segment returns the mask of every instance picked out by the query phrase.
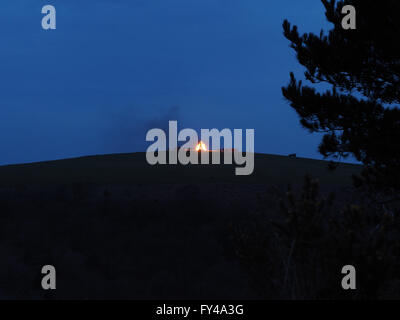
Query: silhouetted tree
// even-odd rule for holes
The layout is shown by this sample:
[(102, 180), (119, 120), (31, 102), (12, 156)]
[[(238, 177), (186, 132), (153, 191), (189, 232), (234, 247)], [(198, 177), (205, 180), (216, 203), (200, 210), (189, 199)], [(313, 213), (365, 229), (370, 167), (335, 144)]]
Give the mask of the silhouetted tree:
[[(322, 29), (319, 35), (309, 33), (300, 35), (296, 26), (292, 26), (286, 19), (283, 24), (284, 34), (291, 43), (291, 47), (296, 51), (298, 62), (306, 68), (305, 77), (314, 87), (307, 86), (296, 80), (292, 72), (289, 85), (282, 89), (284, 96), (300, 116), (302, 125), (311, 132), (320, 132), (325, 133), (318, 150), (326, 157), (341, 158), (351, 154), (365, 165), (362, 175), (355, 178), (356, 185), (366, 187), (375, 194), (384, 195), (386, 200), (397, 199), (400, 189), (400, 111), (397, 106), (400, 100), (400, 0), (349, 0), (336, 2), (332, 0), (321, 0), (326, 10), (326, 19), (334, 25), (327, 35)], [(356, 30), (345, 30), (342, 26), (342, 8), (346, 5), (353, 5), (357, 10)], [(329, 89), (323, 92), (314, 88), (317, 83), (329, 84)]]

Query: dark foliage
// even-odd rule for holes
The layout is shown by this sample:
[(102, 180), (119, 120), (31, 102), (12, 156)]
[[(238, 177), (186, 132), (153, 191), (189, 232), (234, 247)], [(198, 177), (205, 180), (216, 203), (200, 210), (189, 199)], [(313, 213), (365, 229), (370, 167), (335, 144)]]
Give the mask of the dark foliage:
[[(293, 26), (286, 20), (283, 25), (284, 35), (291, 43), (291, 47), (296, 51), (298, 62), (306, 68), (305, 77), (314, 87), (305, 85), (292, 74), (289, 85), (283, 88), (283, 94), (301, 118), (301, 124), (311, 132), (323, 132), (324, 136), (319, 147), (320, 153), (327, 157), (341, 158), (352, 154), (366, 166), (362, 175), (356, 178), (356, 185), (365, 187), (381, 201), (397, 199), (400, 188), (400, 111), (397, 106), (400, 100), (400, 44), (398, 40), (400, 29), (400, 2), (395, 0), (374, 1), (370, 0), (347, 0), (343, 1), (321, 0), (325, 6), (327, 19), (334, 27), (326, 34), (322, 29), (319, 35), (309, 33), (300, 35), (297, 26)], [(342, 26), (342, 7), (349, 4), (357, 9), (357, 30), (344, 30)], [(330, 89), (324, 92), (317, 91), (315, 85), (319, 83), (329, 84)]]
[[(242, 221), (233, 228), (233, 232), (237, 256), (252, 276), (254, 288), (267, 298), (276, 297), (287, 299), (364, 299), (397, 298), (400, 287), (400, 269), (399, 242), (400, 220), (393, 212), (384, 208), (372, 207), (366, 204), (339, 204), (332, 195), (324, 196), (320, 194), (318, 181), (306, 176), (303, 188), (298, 195), (290, 187), (285, 195), (280, 195), (281, 214), (272, 220), (270, 209), (266, 208), (258, 213), (257, 219), (250, 221)], [(342, 275), (341, 270), (344, 265), (354, 265), (357, 271), (357, 291), (344, 291), (341, 286)]]
[[(246, 285), (246, 279), (236, 260), (225, 256), (223, 251), (227, 226), (233, 215), (241, 213), (240, 203), (252, 202), (252, 194), (245, 192), (247, 188), (232, 186), (203, 186), (194, 184), (154, 185), (121, 184), (117, 185), (96, 185), (83, 183), (44, 186), (22, 185), (0, 188), (0, 299), (235, 299), (252, 298), (254, 294)], [(53, 264), (57, 272), (57, 289), (49, 291), (42, 290), (41, 283), (42, 278), (41, 267)], [(242, 195), (232, 200), (231, 193)]]

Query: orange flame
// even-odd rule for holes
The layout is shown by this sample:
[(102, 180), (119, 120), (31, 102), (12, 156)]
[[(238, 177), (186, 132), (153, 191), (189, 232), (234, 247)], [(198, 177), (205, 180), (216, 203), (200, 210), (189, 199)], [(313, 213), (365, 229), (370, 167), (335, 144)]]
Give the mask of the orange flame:
[(197, 145), (195, 149), (197, 152), (202, 151), (206, 151), (208, 150), (204, 142), (200, 141)]

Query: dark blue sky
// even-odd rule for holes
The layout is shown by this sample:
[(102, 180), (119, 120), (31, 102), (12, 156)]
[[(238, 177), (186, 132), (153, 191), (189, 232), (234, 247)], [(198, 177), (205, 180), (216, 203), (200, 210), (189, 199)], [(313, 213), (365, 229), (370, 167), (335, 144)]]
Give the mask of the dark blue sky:
[[(323, 5), (317, 0), (250, 0), (2, 0), (0, 4), (0, 34), (1, 38), (0, 67), (0, 164), (28, 162), (94, 154), (137, 151), (144, 151), (148, 145), (145, 141), (146, 130), (156, 127), (166, 128), (169, 120), (179, 120), (179, 128), (255, 128), (255, 151), (276, 154), (296, 153), (300, 156), (318, 158), (317, 148), (320, 137), (311, 135), (301, 128), (296, 114), (283, 99), (280, 88), (289, 81), (289, 72), (294, 71), (298, 77), (303, 72), (282, 33), (282, 21), (286, 18), (300, 27), (300, 31), (318, 31), (322, 28), (329, 28), (324, 18)], [(44, 31), (41, 27), (41, 7), (47, 4), (53, 4), (57, 10), (57, 31)]]

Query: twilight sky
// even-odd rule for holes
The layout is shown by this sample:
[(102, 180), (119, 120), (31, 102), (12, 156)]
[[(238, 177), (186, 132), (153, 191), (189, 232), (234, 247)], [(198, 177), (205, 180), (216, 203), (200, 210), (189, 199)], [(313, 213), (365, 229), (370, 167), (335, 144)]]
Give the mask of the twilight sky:
[[(95, 154), (144, 151), (149, 144), (145, 140), (147, 130), (154, 128), (166, 128), (169, 120), (178, 120), (179, 128), (232, 128), (255, 128), (255, 148), (257, 152), (276, 154), (296, 153), (302, 157), (321, 158), (317, 151), (319, 136), (310, 134), (301, 128), (297, 116), (282, 96), (281, 87), (289, 82), (289, 72), (293, 70), (300, 79), (303, 70), (298, 64), (288, 42), (282, 35), (282, 23), (285, 18), (299, 26), (301, 32), (317, 32), (330, 27), (325, 23), (323, 5), (317, 0), (125, 0), (2, 0), (0, 4), (0, 34), (1, 38), (0, 63), (0, 164), (20, 163)], [(57, 8), (57, 30), (44, 31), (41, 27), (41, 8), (48, 3)]]

